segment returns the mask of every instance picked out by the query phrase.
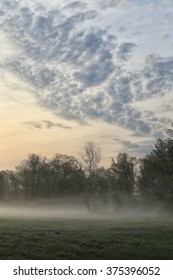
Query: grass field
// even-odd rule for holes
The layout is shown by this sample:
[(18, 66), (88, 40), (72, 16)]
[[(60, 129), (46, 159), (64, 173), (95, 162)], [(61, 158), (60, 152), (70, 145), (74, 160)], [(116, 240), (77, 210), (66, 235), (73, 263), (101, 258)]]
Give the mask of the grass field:
[(89, 219), (70, 219), (66, 218), (48, 219), (27, 220), (17, 219), (0, 219), (0, 259), (20, 259), (24, 260), (29, 259), (105, 259), (173, 259), (173, 222), (171, 218), (167, 219), (163, 218), (147, 218), (137, 219), (129, 218), (105, 219), (95, 218)]

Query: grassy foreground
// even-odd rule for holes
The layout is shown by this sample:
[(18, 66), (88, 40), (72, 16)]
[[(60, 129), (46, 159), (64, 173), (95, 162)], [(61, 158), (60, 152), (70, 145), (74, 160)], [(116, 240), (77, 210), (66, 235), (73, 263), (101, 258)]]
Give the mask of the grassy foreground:
[(20, 220), (0, 219), (0, 259), (19, 259), (23, 260), (30, 259), (114, 259), (173, 259), (173, 220), (161, 218), (159, 219), (144, 219), (140, 220), (123, 218), (121, 219), (76, 219), (62, 219), (35, 220)]

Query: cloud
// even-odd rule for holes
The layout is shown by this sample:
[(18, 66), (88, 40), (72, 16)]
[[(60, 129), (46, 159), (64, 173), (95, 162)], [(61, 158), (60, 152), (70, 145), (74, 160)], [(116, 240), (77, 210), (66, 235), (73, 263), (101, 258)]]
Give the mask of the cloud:
[(125, 42), (120, 45), (118, 50), (117, 53), (118, 58), (122, 60), (127, 60), (130, 56), (135, 47), (137, 47), (137, 45), (133, 43), (129, 42)]
[(40, 122), (36, 121), (26, 121), (28, 122), (23, 122), (22, 124), (26, 125), (30, 128), (42, 129), (42, 124)]
[(119, 32), (125, 32), (126, 31), (126, 27), (124, 26), (120, 26), (119, 28)]
[(151, 130), (151, 126), (150, 122), (147, 123), (145, 119), (144, 117), (143, 119), (143, 113), (138, 110), (135, 109), (128, 105), (123, 107), (123, 114), (120, 115), (117, 120), (117, 124), (132, 130), (134, 135), (137, 136), (144, 136), (150, 134)]
[(107, 9), (109, 9), (114, 8), (118, 6), (125, 7), (126, 7), (126, 9), (129, 4), (130, 3), (126, 0), (107, 0), (106, 2), (102, 0), (99, 2), (99, 4), (100, 8), (104, 10)]
[(23, 122), (22, 124), (26, 125), (30, 128), (43, 129), (61, 128), (66, 129), (71, 129), (71, 126), (68, 126), (61, 123), (55, 123), (51, 121), (47, 120), (42, 120), (44, 121), (31, 121)]
[(173, 57), (167, 57), (165, 58), (154, 55), (152, 55), (147, 58), (145, 66), (143, 72), (144, 77), (147, 79), (146, 87), (146, 91), (148, 95), (162, 95), (173, 89), (173, 83), (172, 79), (173, 71)]
[(48, 120), (45, 120), (41, 122), (47, 126), (45, 127), (49, 129), (59, 127), (60, 128), (67, 129), (71, 129), (71, 126), (68, 126), (61, 123), (53, 123), (53, 122)]
[[(102, 120), (113, 125), (117, 124), (130, 130), (133, 135), (139, 136), (152, 135), (162, 129), (171, 120), (158, 118), (153, 121), (154, 113), (148, 114), (145, 110), (134, 106), (135, 102), (146, 100), (152, 97), (166, 95), (168, 91), (172, 90), (173, 57), (166, 57), (150, 55), (139, 66), (131, 68), (132, 54), (135, 62), (135, 54), (139, 52), (140, 45), (137, 40), (120, 37), (126, 36), (130, 27), (119, 19), (117, 30), (122, 31), (121, 36), (110, 28), (108, 24), (104, 24), (103, 14), (109, 12), (105, 9), (112, 7), (114, 12), (125, 7), (128, 2), (119, 0), (106, 2), (101, 1), (97, 4), (91, 5), (91, 2), (75, 1), (62, 6), (58, 3), (54, 6), (41, 5), (36, 2), (14, 1), (2, 0), (0, 4), (0, 27), (10, 38), (18, 50), (13, 56), (1, 59), (0, 67), (17, 75), (34, 89), (39, 104), (49, 109), (68, 120), (76, 120), (83, 123), (93, 120)], [(53, 123), (49, 121), (28, 122), (28, 125), (38, 128), (51, 128), (56, 127), (69, 128), (57, 123)]]
[(109, 57), (109, 55), (107, 60), (105, 59), (104, 63), (101, 63), (101, 57), (97, 58), (95, 63), (93, 63), (85, 67), (84, 67), (79, 71), (74, 73), (74, 78), (81, 82), (82, 82), (85, 87), (96, 86), (103, 83), (109, 76), (113, 71), (114, 70), (114, 66), (113, 63), (110, 63)]
[(84, 2), (79, 1), (75, 1), (73, 2), (68, 4), (63, 8), (66, 9), (72, 10), (75, 9), (86, 9), (87, 8), (87, 4)]
[(131, 153), (137, 156), (143, 156), (144, 154), (148, 154), (153, 150), (155, 141), (151, 139), (152, 140), (148, 140), (139, 142), (138, 143), (126, 140), (122, 140), (121, 143), (123, 145), (124, 149), (129, 151), (129, 153)]

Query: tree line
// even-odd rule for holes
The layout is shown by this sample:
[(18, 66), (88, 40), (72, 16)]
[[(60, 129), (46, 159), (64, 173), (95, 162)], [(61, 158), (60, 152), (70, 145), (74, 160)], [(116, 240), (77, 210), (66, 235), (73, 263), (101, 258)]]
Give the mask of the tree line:
[(12, 171), (7, 170), (0, 172), (0, 200), (38, 199), (43, 198), (62, 198), (80, 197), (87, 208), (93, 210), (119, 209), (125, 206), (131, 208), (155, 204), (160, 205), (167, 209), (171, 210), (173, 205), (173, 129), (167, 129), (167, 139), (157, 139), (153, 150), (143, 158), (138, 159), (124, 152), (119, 153), (117, 157), (113, 159), (109, 168), (98, 167), (102, 157), (100, 148), (93, 142), (86, 142), (81, 160), (77, 160), (75, 157), (56, 153), (51, 160), (36, 154), (30, 154), (27, 159), (23, 161)]

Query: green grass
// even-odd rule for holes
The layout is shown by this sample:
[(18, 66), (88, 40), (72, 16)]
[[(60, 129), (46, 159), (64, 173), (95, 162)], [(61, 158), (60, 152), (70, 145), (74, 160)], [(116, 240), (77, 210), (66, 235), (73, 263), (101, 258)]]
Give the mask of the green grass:
[(91, 219), (80, 220), (70, 219), (28, 220), (20, 220), (0, 219), (0, 259), (20, 259), (24, 260), (29, 259), (117, 259), (173, 259), (173, 223), (171, 219), (144, 219), (140, 220), (123, 218), (121, 219), (98, 219), (95, 218)]

